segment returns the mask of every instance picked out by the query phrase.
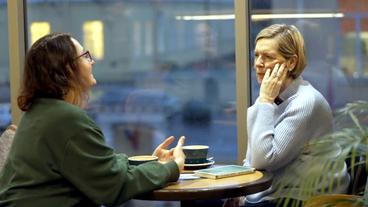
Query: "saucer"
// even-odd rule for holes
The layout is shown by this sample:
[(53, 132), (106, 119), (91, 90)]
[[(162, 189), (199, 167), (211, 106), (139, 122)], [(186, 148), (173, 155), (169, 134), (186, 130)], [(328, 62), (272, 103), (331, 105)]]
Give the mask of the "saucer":
[(203, 169), (211, 166), (216, 162), (213, 160), (207, 160), (207, 162), (198, 164), (184, 164), (184, 169), (187, 170), (192, 170)]

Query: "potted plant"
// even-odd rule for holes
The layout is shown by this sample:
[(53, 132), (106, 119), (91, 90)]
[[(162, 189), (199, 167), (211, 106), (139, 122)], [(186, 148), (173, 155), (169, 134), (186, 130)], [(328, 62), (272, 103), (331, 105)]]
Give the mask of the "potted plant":
[[(341, 184), (332, 179), (328, 179), (333, 175), (339, 173), (339, 169), (348, 161), (348, 167), (352, 175), (356, 175), (356, 166), (364, 167), (367, 173), (368, 135), (368, 102), (364, 101), (358, 101), (348, 104), (343, 108), (338, 111), (335, 120), (335, 129), (333, 133), (329, 134), (324, 137), (310, 141), (309, 146), (310, 152), (301, 154), (298, 159), (302, 159), (306, 162), (301, 166), (289, 166), (287, 170), (290, 170), (307, 172), (308, 176), (298, 179), (293, 180), (288, 177), (283, 178), (277, 185), (278, 192), (287, 191), (287, 196), (284, 201), (284, 206), (290, 205), (288, 202), (297, 192), (299, 197), (306, 199), (305, 207), (320, 206), (368, 206), (368, 184), (366, 184), (362, 192), (354, 192), (359, 195), (335, 194), (331, 194), (332, 187)], [(300, 203), (296, 202), (290, 206), (300, 206)], [(358, 179), (358, 177), (352, 177), (351, 180)]]

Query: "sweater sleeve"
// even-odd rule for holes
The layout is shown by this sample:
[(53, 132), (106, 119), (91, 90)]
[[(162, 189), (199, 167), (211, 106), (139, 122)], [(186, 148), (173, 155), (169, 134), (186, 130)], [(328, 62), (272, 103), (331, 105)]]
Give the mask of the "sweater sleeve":
[[(256, 100), (256, 104), (248, 108), (247, 113), (247, 127), (248, 131), (251, 129), (256, 117), (258, 110), (257, 104), (258, 100)], [(251, 153), (252, 143), (250, 138), (248, 136), (247, 147), (246, 156), (244, 160), (243, 161), (243, 166), (251, 167), (251, 159), (252, 155)]]
[(172, 181), (176, 181), (179, 176), (179, 169), (174, 161), (163, 164), (156, 162), (151, 162), (136, 166), (130, 166), (126, 155), (120, 154), (115, 154), (112, 149), (105, 145), (101, 131), (92, 123), (89, 124), (85, 123), (76, 123), (79, 127), (78, 131), (69, 140), (66, 145), (64, 152), (64, 159), (62, 163), (62, 173), (70, 182), (84, 194), (93, 201), (98, 204), (102, 204), (108, 206), (117, 205), (139, 194), (150, 191)]
[(251, 138), (251, 148), (247, 148), (251, 151), (251, 165), (256, 168), (274, 171), (284, 166), (297, 157), (304, 145), (311, 137), (309, 137), (308, 128), (309, 123), (313, 114), (313, 100), (309, 100), (311, 101), (300, 104), (295, 103), (290, 105), (280, 117), (276, 121), (274, 114), (276, 105), (265, 103), (258, 103), (258, 110), (256, 114), (250, 136)]

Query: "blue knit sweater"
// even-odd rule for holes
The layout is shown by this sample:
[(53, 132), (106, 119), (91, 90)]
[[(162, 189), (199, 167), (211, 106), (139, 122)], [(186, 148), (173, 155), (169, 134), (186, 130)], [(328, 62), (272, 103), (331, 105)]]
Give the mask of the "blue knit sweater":
[[(279, 96), (283, 101), (280, 105), (259, 102), (258, 99), (248, 110), (247, 125), (248, 133), (248, 147), (244, 165), (273, 172), (275, 177), (273, 182), (274, 184), (284, 177), (290, 178), (291, 182), (303, 178), (303, 173), (308, 173), (301, 170), (294, 171), (290, 170), (285, 171), (286, 167), (291, 166), (298, 166), (297, 169), (303, 169), (306, 164), (299, 156), (303, 151), (310, 150), (307, 146), (309, 141), (314, 138), (318, 138), (332, 131), (333, 127), (333, 119), (330, 107), (322, 95), (306, 81), (299, 77), (292, 82)], [(275, 195), (275, 189), (271, 188), (263, 192), (247, 196), (247, 202), (258, 202), (264, 199), (272, 199), (276, 197), (283, 197), (287, 195)], [(339, 177), (343, 177), (341, 185), (334, 190), (341, 193), (346, 190), (349, 180), (346, 170), (346, 166), (341, 166), (342, 173)], [(306, 197), (300, 197), (296, 191), (292, 197), (296, 199), (304, 200)], [(337, 152), (340, 149), (336, 148)]]

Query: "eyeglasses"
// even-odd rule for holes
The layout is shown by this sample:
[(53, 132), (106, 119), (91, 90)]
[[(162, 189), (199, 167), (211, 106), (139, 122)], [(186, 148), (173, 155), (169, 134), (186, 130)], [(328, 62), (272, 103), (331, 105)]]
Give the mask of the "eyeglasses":
[(81, 57), (85, 58), (88, 62), (93, 62), (94, 61), (89, 51), (87, 51), (82, 54), (76, 57), (75, 59), (77, 59)]

